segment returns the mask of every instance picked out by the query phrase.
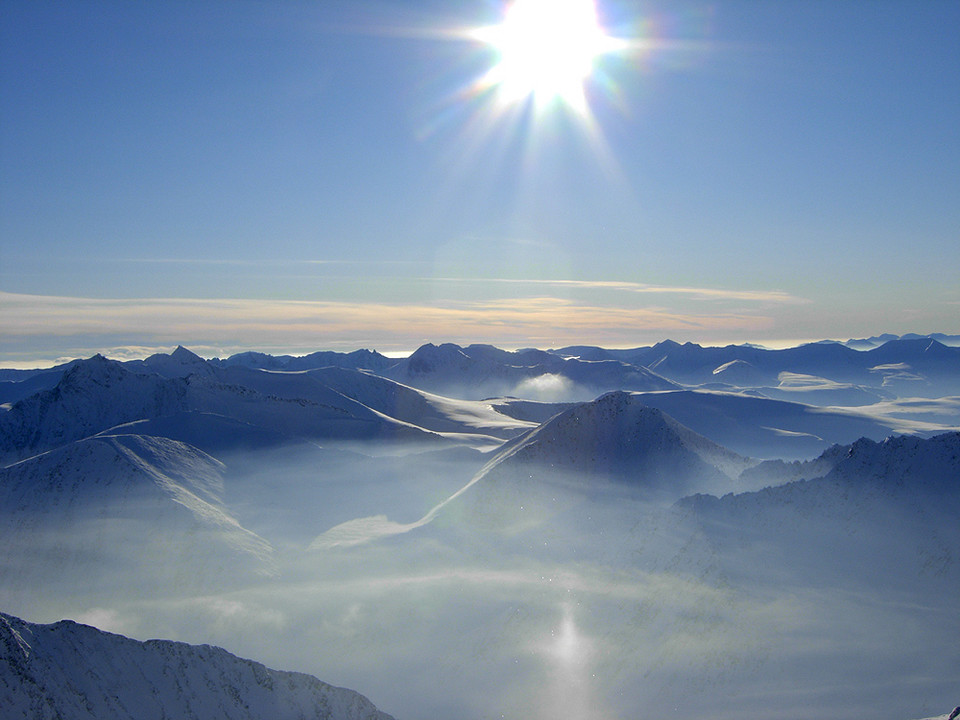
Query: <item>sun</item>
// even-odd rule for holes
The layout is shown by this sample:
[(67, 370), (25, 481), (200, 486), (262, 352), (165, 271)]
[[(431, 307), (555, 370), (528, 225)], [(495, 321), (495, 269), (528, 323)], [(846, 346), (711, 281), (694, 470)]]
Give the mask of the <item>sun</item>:
[(476, 30), (475, 37), (491, 46), (497, 52), (498, 60), (484, 78), (484, 84), (496, 88), (506, 102), (516, 102), (532, 97), (540, 104), (559, 100), (578, 110), (585, 110), (584, 85), (593, 74), (599, 56), (623, 48), (623, 42), (607, 35), (599, 24), (596, 7), (593, 0), (515, 0), (508, 6), (501, 24)]

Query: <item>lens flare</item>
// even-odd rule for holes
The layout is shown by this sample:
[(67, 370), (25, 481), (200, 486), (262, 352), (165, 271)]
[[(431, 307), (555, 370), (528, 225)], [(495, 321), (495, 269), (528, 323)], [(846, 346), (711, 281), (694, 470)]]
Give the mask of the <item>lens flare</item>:
[(587, 112), (584, 85), (593, 76), (599, 56), (625, 48), (625, 41), (608, 36), (601, 27), (593, 0), (516, 0), (507, 7), (501, 24), (476, 30), (473, 36), (496, 50), (499, 60), (484, 77), (484, 85), (495, 88), (505, 103), (515, 103), (532, 97), (539, 105), (559, 101), (581, 113)]

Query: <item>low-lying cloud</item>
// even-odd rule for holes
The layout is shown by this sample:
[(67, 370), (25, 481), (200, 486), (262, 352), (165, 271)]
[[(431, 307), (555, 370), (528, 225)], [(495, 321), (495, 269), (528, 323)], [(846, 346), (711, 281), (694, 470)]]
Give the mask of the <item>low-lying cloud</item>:
[(558, 374), (548, 373), (534, 377), (526, 379), (519, 383), (512, 394), (518, 397), (545, 402), (561, 402), (571, 400), (575, 391), (575, 385), (570, 379)]
[[(278, 669), (306, 671), (330, 683), (358, 689), (397, 718), (521, 716), (533, 720), (617, 720), (690, 716), (767, 720), (774, 706), (781, 717), (855, 718), (883, 706), (906, 718), (914, 697), (939, 698), (947, 684), (942, 669), (957, 659), (944, 637), (955, 637), (959, 620), (950, 596), (934, 591), (950, 584), (956, 568), (917, 576), (880, 573), (854, 543), (833, 540), (847, 525), (820, 521), (810, 514), (737, 533), (735, 525), (709, 541), (690, 519), (585, 477), (578, 484), (542, 479), (536, 486), (551, 510), (529, 526), (495, 525), (469, 511), (481, 460), (445, 460), (441, 466), (427, 457), (368, 457), (329, 450), (325, 453), (252, 452), (226, 458), (226, 486), (238, 519), (277, 547), (278, 574), (198, 582), (201, 567), (220, 568), (219, 556), (188, 555), (200, 564), (186, 568), (168, 551), (145, 558), (133, 542), (114, 542), (108, 563), (88, 555), (69, 557), (48, 553), (49, 548), (83, 547), (103, 537), (103, 526), (71, 524), (60, 536), (12, 528), (1, 568), (0, 609), (42, 623), (68, 616), (142, 639), (158, 637), (218, 645)], [(901, 534), (892, 541), (905, 552), (915, 546), (895, 514), (869, 531), (857, 516), (849, 526), (858, 542), (885, 543), (891, 527)], [(493, 513), (513, 501), (494, 485), (482, 499)], [(876, 680), (909, 675), (914, 686), (873, 686)], [(134, 538), (145, 533), (141, 522), (126, 526)], [(822, 581), (809, 573), (822, 565), (828, 574)], [(824, 538), (805, 550), (803, 540)], [(875, 591), (901, 587), (902, 595)], [(753, 531), (768, 542), (752, 542)], [(858, 576), (849, 586), (850, 567)]]

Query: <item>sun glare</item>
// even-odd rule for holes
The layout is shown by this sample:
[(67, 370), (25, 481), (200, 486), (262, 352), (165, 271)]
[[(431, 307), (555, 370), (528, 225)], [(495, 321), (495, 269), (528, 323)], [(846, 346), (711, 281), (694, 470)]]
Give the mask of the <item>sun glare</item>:
[(594, 0), (515, 0), (507, 8), (502, 24), (477, 30), (476, 37), (496, 50), (500, 59), (485, 78), (486, 84), (496, 88), (507, 102), (517, 102), (531, 97), (539, 103), (559, 100), (579, 111), (585, 112), (584, 84), (594, 72), (597, 59), (604, 54), (621, 48), (625, 43), (605, 34), (599, 23)]

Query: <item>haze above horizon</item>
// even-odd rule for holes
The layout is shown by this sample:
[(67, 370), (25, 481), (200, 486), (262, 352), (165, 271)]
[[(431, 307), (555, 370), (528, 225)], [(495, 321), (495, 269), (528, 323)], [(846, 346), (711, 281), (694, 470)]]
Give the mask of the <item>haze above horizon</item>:
[[(490, 343), (503, 347), (642, 346), (667, 338), (704, 343), (768, 342), (794, 338), (853, 338), (888, 333), (960, 333), (960, 132), (960, 4), (946, 0), (831, 3), (652, 2), (569, 0), (571, 23), (537, 15), (538, 0), (449, 4), (432, 1), (129, 4), (8, 0), (0, 15), (0, 367), (130, 348), (375, 349), (397, 353), (427, 342)], [(576, 60), (561, 76), (555, 66), (567, 55)]]

